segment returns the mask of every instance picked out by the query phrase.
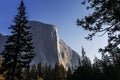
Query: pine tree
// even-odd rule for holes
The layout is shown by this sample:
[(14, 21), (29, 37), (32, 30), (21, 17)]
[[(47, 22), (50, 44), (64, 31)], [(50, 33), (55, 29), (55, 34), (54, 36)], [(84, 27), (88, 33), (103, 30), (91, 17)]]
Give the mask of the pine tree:
[[(90, 60), (86, 55), (86, 53), (83, 47), (82, 48), (82, 53), (81, 51), (82, 54), (80, 64), (82, 65), (80, 65), (74, 70), (72, 74), (67, 77), (67, 80), (93, 80), (93, 72), (92, 65)], [(68, 74), (68, 73), (67, 72), (67, 74)], [(87, 76), (87, 77), (86, 78), (86, 76)]]
[[(119, 12), (120, 14), (120, 0), (83, 0), (82, 4), (86, 5), (88, 6), (86, 6), (88, 10), (91, 9), (92, 9), (92, 13), (87, 16), (86, 16), (82, 19), (79, 20), (78, 18), (77, 23), (78, 26), (82, 26), (82, 28), (86, 29), (84, 30), (90, 31), (90, 33), (86, 39), (91, 40), (92, 40), (92, 37), (96, 36), (98, 34), (103, 34), (99, 36), (102, 36), (106, 34), (107, 34), (108, 38), (108, 43), (103, 49), (99, 49), (99, 53), (100, 51), (102, 55), (102, 60), (103, 60), (102, 64), (104, 76), (105, 78), (106, 76), (105, 80), (110, 80), (110, 79), (114, 80), (118, 80), (117, 79), (119, 75), (115, 78), (114, 76), (113, 78), (113, 74), (120, 74), (120, 72), (116, 72), (119, 71), (120, 71), (120, 46), (119, 48), (120, 44), (120, 16)], [(112, 78), (110, 77), (112, 76)], [(112, 75), (111, 74), (112, 72)], [(118, 79), (119, 80), (120, 78)]]
[(90, 59), (86, 56), (86, 53), (83, 47), (82, 48), (82, 57), (80, 58), (82, 58), (81, 62), (82, 66), (87, 66), (91, 67), (91, 63)]
[(45, 67), (44, 76), (44, 80), (53, 80), (52, 78), (53, 74), (52, 76), (52, 70), (51, 65), (48, 66), (47, 64)]
[(11, 29), (11, 34), (8, 38), (6, 42), (5, 48), (2, 53), (3, 61), (2, 65), (3, 69), (1, 70), (7, 71), (6, 76), (6, 80), (17, 80), (15, 79), (19, 80), (22, 79), (22, 69), (27, 67), (28, 68), (31, 61), (35, 55), (33, 52), (34, 47), (33, 46), (32, 39), (32, 35), (29, 30), (30, 30), (31, 27), (26, 25), (28, 21), (26, 15), (24, 3), (25, 2), (21, 1), (20, 6), (18, 8), (18, 14), (15, 16), (14, 21), (15, 24), (10, 27), (9, 29)]
[(93, 80), (103, 80), (102, 71), (103, 73), (102, 68), (102, 60), (101, 60), (96, 57), (95, 56), (94, 62), (92, 68), (93, 66)]
[(41, 63), (40, 61), (37, 65), (37, 77), (43, 77), (43, 68)]
[(86, 39), (91, 40), (92, 40), (92, 37), (102, 33), (103, 34), (99, 36), (104, 36), (102, 35), (107, 34), (108, 36), (108, 44), (104, 47), (106, 48), (104, 48), (99, 49), (99, 53), (100, 52), (103, 54), (108, 55), (109, 59), (119, 71), (120, 69), (120, 41), (120, 14), (119, 15), (120, 11), (120, 0), (83, 0), (82, 4), (86, 4), (87, 9), (92, 9), (92, 13), (90, 15), (86, 16), (82, 19), (79, 20), (78, 18), (77, 23), (78, 26), (82, 26), (85, 30), (87, 30), (91, 32)]
[(59, 64), (61, 65), (57, 64), (56, 63), (54, 70), (54, 80), (64, 80), (66, 76), (66, 71), (63, 66), (64, 65)]
[(30, 80), (37, 80), (37, 71), (35, 63), (34, 65), (32, 65), (30, 72), (30, 76), (31, 76)]
[(71, 80), (72, 78), (72, 71), (70, 67), (68, 67), (68, 69), (66, 73), (67, 77), (66, 76), (66, 80)]
[(30, 68), (25, 68), (23, 71), (24, 80), (30, 80), (31, 79)]

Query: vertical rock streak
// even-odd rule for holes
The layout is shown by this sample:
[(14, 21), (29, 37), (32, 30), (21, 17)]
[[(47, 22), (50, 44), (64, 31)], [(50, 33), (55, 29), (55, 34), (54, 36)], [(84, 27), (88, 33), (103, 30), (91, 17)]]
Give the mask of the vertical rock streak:
[[(35, 48), (34, 51), (36, 53), (36, 57), (33, 59), (32, 64), (36, 64), (40, 62), (44, 65), (46, 65), (47, 64), (52, 66), (53, 68), (56, 63), (62, 64), (66, 69), (69, 67), (73, 67), (78, 66), (78, 59), (79, 55), (73, 50), (68, 46), (60, 39), (58, 34), (57, 29), (54, 25), (46, 24), (45, 24), (41, 22), (35, 21), (31, 21), (27, 24), (30, 26), (31, 26), (31, 32), (33, 35), (33, 43)], [(3, 50), (5, 42), (7, 38), (8, 37), (2, 36), (0, 36), (0, 53)]]

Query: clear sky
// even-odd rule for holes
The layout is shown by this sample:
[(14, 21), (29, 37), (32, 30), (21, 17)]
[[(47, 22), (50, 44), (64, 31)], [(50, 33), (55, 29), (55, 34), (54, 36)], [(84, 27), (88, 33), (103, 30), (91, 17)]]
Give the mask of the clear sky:
[[(84, 16), (89, 14), (90, 12), (85, 9), (85, 6), (81, 5), (81, 1), (83, 0), (24, 0), (24, 1), (26, 7), (27, 15), (29, 20), (34, 20), (43, 22), (48, 24), (52, 24), (56, 26), (57, 26), (59, 35), (61, 39), (73, 49), (79, 53), (80, 55), (81, 51), (81, 47), (82, 45), (85, 49), (85, 52), (86, 50), (88, 56), (92, 59), (96, 56), (100, 57), (98, 50), (100, 47), (104, 47), (107, 42), (107, 41), (106, 37), (100, 38), (100, 37), (92, 39), (94, 40), (92, 41), (88, 41), (83, 38), (86, 36), (87, 36), (88, 32), (83, 30), (82, 28), (77, 26), (76, 23), (76, 19), (79, 18), (83, 18)], [(6, 35), (10, 33), (9, 29), (8, 28), (13, 23), (12, 21), (17, 12), (17, 9), (20, 3), (20, 0), (1, 0), (0, 3), (0, 33), (6, 34)]]

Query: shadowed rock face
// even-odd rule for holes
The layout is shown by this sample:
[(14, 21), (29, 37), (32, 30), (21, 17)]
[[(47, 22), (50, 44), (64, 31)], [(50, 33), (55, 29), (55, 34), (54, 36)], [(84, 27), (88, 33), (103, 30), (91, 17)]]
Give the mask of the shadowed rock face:
[[(30, 26), (31, 26), (31, 32), (33, 35), (33, 44), (35, 48), (34, 49), (34, 53), (35, 51), (36, 55), (33, 60), (32, 63), (33, 64), (38, 64), (36, 63), (40, 62), (44, 65), (47, 64), (53, 66), (57, 63), (61, 64), (67, 69), (68, 67), (72, 67), (73, 65), (73, 67), (78, 66), (78, 61), (79, 55), (73, 50), (68, 46), (61, 40), (59, 39), (57, 29), (54, 25), (46, 24), (36, 21), (31, 21), (27, 24)], [(7, 38), (8, 37), (2, 36), (0, 36), (0, 53), (3, 50), (5, 42)]]
[(40, 22), (32, 21), (31, 21), (27, 24), (31, 26), (32, 26), (31, 29), (31, 31), (33, 35), (33, 41), (35, 49), (34, 50), (36, 54), (36, 56), (33, 61), (33, 63), (37, 63), (41, 61), (42, 64), (47, 64), (45, 63), (50, 64), (52, 65), (52, 66), (57, 63), (59, 62), (58, 59), (58, 54), (57, 54), (58, 52), (57, 47), (57, 43), (58, 39), (56, 29), (53, 25), (48, 25)]

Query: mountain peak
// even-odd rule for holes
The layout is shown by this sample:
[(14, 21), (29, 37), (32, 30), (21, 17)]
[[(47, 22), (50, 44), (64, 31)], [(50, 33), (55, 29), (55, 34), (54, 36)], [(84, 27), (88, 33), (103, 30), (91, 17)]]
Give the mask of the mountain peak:
[[(45, 65), (47, 64), (52, 66), (53, 67), (54, 67), (56, 63), (62, 64), (66, 69), (69, 67), (73, 67), (78, 66), (78, 59), (79, 55), (67, 45), (60, 39), (59, 38), (56, 26), (50, 24), (46, 24), (38, 21), (30, 21), (29, 20), (28, 25), (31, 26), (31, 30), (30, 30), (33, 35), (33, 44), (35, 48), (34, 49), (34, 53), (35, 51), (36, 55), (32, 61), (31, 65), (32, 64), (36, 64), (40, 62), (43, 64), (41, 65)], [(8, 38), (3, 37), (1, 38), (0, 39), (0, 51), (2, 51), (4, 47), (6, 39)]]

